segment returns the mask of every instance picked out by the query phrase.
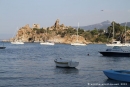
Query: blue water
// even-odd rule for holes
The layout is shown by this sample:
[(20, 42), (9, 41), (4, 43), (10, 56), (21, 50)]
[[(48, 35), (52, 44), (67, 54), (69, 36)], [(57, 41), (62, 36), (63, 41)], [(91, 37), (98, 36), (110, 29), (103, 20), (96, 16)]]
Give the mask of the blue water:
[[(41, 45), (38, 43), (26, 43), (23, 45), (13, 45), (9, 43), (5, 43), (6, 49), (0, 49), (0, 87), (130, 87), (130, 83), (122, 82), (118, 81), (110, 80), (104, 75), (102, 71), (107, 69), (122, 70), (127, 69), (125, 70), (130, 70), (130, 58), (126, 57), (103, 57), (100, 53), (99, 55), (98, 51), (105, 50), (107, 47), (105, 45), (91, 44), (90, 45), (77, 47), (69, 45), (63, 44), (57, 44), (53, 46), (45, 46)], [(60, 58), (71, 59), (78, 61), (79, 61), (79, 66), (76, 68), (70, 69), (72, 68), (61, 68), (55, 67), (54, 59), (56, 58)], [(87, 53), (88, 54), (90, 55), (88, 57)]]

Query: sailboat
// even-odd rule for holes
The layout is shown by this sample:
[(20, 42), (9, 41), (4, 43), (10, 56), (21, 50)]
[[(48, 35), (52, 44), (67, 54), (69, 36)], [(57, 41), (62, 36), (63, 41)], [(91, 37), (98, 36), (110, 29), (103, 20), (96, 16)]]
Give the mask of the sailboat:
[[(54, 45), (56, 43), (52, 42), (46, 41), (46, 37), (45, 38), (45, 42), (42, 42), (39, 44), (44, 45)], [(46, 30), (46, 34), (47, 36), (47, 28)]]
[[(77, 39), (75, 43), (71, 43), (72, 46), (85, 46), (87, 45), (83, 43), (79, 43), (78, 38), (78, 29), (77, 30), (77, 36), (76, 34), (77, 38)], [(79, 28), (79, 22), (78, 24), (78, 28)]]
[[(110, 44), (106, 44), (106, 46), (130, 46), (130, 44), (121, 43), (121, 41), (115, 41), (113, 40), (114, 38), (114, 21), (113, 23), (113, 34), (112, 41), (113, 39), (112, 43)], [(125, 26), (125, 30), (126, 30), (126, 24)], [(125, 32), (126, 32), (127, 31), (125, 31)]]
[(125, 44), (126, 46), (130, 46), (130, 43), (126, 43), (126, 27), (127, 23), (126, 21), (125, 28)]
[(10, 43), (13, 44), (23, 44), (25, 43), (20, 40), (18, 40), (15, 38), (16, 39), (12, 42)]

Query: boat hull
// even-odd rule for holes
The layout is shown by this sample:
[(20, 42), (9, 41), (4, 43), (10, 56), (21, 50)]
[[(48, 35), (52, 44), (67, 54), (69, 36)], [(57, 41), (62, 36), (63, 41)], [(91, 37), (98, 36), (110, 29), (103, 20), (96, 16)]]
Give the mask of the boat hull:
[(11, 44), (24, 44), (24, 42), (11, 42)]
[(106, 44), (106, 46), (130, 46), (130, 44)]
[(86, 46), (86, 44), (78, 43), (71, 43), (72, 46)]
[(117, 70), (119, 71), (113, 70), (104, 70), (103, 73), (110, 79), (121, 81), (128, 82), (130, 82), (130, 71), (126, 70)]
[(130, 57), (130, 53), (128, 52), (110, 52), (104, 51), (106, 52), (102, 51), (100, 51), (98, 52), (104, 56), (108, 56), (121, 57)]
[(42, 45), (54, 45), (54, 43), (46, 42), (44, 43), (39, 43)]
[(0, 49), (5, 49), (7, 47), (0, 47)]

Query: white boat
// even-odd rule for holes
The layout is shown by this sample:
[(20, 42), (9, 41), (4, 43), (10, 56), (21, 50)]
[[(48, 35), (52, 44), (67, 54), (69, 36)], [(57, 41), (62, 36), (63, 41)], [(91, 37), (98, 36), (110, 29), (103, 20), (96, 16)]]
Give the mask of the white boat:
[(79, 64), (79, 62), (74, 61), (60, 58), (58, 58), (54, 60), (55, 63), (57, 67), (69, 67), (67, 68), (71, 67), (69, 68), (74, 68), (78, 66)]
[[(77, 30), (77, 36), (76, 34), (77, 38), (76, 42), (70, 44), (73, 46), (85, 46), (87, 45), (83, 43), (79, 43), (78, 38), (78, 29)], [(78, 27), (79, 29), (79, 24), (78, 22)]]
[[(22, 42), (22, 41), (18, 39), (18, 37), (14, 39), (15, 40), (10, 43), (13, 44), (24, 44), (24, 42)], [(16, 34), (16, 36), (17, 36), (17, 35)]]
[(78, 43), (74, 42), (76, 43), (71, 43), (71, 45), (76, 46), (85, 46), (87, 45), (82, 43), (76, 42)]
[(44, 45), (54, 45), (56, 43), (50, 42), (42, 42), (39, 44)]
[[(40, 42), (41, 45), (55, 45), (55, 43), (53, 42), (46, 41), (46, 37), (45, 38), (45, 42)], [(46, 35), (47, 35), (47, 29), (46, 31)]]
[(13, 41), (15, 42), (11, 42), (11, 44), (24, 44), (24, 42), (20, 41)]
[[(125, 43), (121, 43), (121, 41), (114, 41), (110, 44), (106, 44), (106, 46), (130, 46), (130, 43)], [(113, 23), (113, 39), (114, 37), (114, 21)], [(125, 37), (126, 35), (126, 24), (125, 26)], [(125, 42), (126, 42), (126, 36), (125, 38)]]
[(112, 44), (106, 44), (106, 46), (130, 46), (130, 44), (124, 43), (119, 42), (121, 41), (113, 41)]

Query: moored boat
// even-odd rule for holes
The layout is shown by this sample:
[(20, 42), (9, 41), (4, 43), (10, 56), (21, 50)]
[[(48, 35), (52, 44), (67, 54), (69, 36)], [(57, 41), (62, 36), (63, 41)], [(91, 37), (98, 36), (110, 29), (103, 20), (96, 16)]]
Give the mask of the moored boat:
[(78, 66), (79, 64), (79, 62), (74, 61), (60, 58), (58, 58), (54, 60), (55, 63), (57, 67), (69, 67), (67, 68), (71, 67), (69, 68), (74, 68)]
[(130, 71), (128, 70), (104, 70), (103, 72), (109, 79), (118, 80), (119, 81), (130, 82)]
[(24, 42), (20, 41), (13, 41), (15, 42), (11, 42), (11, 44), (24, 44)]
[(53, 42), (42, 42), (39, 44), (44, 45), (55, 45), (55, 43)]
[(130, 51), (124, 50), (120, 47), (119, 46), (115, 46), (111, 49), (106, 49), (106, 51), (100, 51), (98, 52), (104, 56), (108, 56), (121, 57), (130, 57)]
[(86, 46), (86, 44), (80, 43), (76, 42), (78, 43), (74, 42), (76, 43), (71, 43), (72, 46)]
[(0, 49), (5, 49), (7, 47), (0, 47)]

